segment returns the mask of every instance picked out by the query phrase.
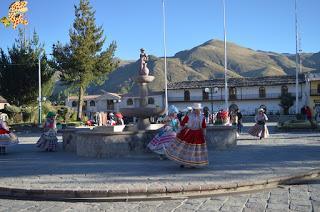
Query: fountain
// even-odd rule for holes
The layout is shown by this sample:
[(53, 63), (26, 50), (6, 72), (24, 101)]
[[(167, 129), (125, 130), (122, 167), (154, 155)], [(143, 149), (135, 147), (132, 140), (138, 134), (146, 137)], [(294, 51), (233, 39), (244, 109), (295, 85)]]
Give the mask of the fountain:
[(143, 48), (141, 48), (140, 51), (140, 60), (139, 58), (140, 66), (139, 75), (135, 78), (135, 82), (138, 83), (139, 87), (139, 96), (140, 94), (139, 102), (139, 106), (135, 108), (121, 108), (120, 110), (122, 114), (126, 117), (136, 117), (138, 118), (138, 122), (137, 126), (139, 130), (145, 130), (150, 125), (149, 121), (149, 117), (156, 116), (164, 113), (165, 112), (165, 108), (153, 108), (147, 107), (148, 103), (148, 89), (147, 85), (152, 82), (155, 78), (154, 76), (150, 76), (149, 74), (149, 70), (147, 66), (148, 58), (148, 56)]
[[(156, 116), (164, 113), (166, 108), (152, 108), (148, 107), (148, 90), (147, 85), (155, 79), (155, 77), (149, 75), (149, 70), (147, 66), (148, 56), (143, 49), (141, 49), (140, 58), (140, 67), (139, 74), (135, 80), (139, 85), (139, 103), (138, 107), (132, 108), (121, 108), (122, 114), (127, 117), (138, 117), (138, 124), (132, 128), (126, 126), (125, 130), (120, 132), (113, 129), (111, 131), (112, 126), (102, 126), (92, 130), (74, 129), (67, 129), (63, 131), (63, 147), (65, 151), (74, 152), (79, 156), (94, 157), (102, 158), (103, 157), (123, 157), (132, 154), (149, 152), (146, 147), (149, 142), (155, 135), (160, 126), (150, 125), (149, 121), (149, 117)], [(229, 126), (208, 126), (207, 129), (206, 141), (209, 149), (227, 149), (236, 145), (236, 128)]]

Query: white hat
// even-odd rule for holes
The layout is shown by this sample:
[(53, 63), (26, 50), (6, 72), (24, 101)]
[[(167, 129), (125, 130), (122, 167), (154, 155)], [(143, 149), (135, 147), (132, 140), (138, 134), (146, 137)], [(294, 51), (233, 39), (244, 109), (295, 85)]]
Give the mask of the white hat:
[(109, 113), (110, 116), (114, 116), (114, 114), (113, 113)]
[(193, 105), (193, 109), (202, 109), (202, 107), (201, 103), (194, 103)]
[(264, 112), (264, 109), (263, 108), (259, 108), (258, 111), (259, 113), (260, 111)]
[(192, 107), (188, 106), (190, 107), (187, 107), (187, 110), (190, 111), (192, 110)]

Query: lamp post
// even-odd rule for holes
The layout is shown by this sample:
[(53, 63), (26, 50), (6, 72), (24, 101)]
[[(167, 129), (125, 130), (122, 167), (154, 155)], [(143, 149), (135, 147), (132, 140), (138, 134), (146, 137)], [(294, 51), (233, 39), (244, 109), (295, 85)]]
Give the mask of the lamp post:
[(38, 126), (41, 127), (42, 125), (42, 102), (41, 85), (41, 51), (38, 58)]
[[(213, 114), (213, 94), (218, 92), (218, 88), (216, 87), (212, 88), (214, 87), (210, 87), (210, 88), (211, 89), (207, 88), (204, 89), (205, 93), (208, 93), (208, 95), (210, 91), (211, 110), (211, 114)], [(213, 119), (211, 119), (212, 124), (213, 123)]]
[(298, 43), (299, 38), (298, 33), (298, 24), (297, 7), (297, 0), (295, 0), (295, 25), (296, 47), (296, 61), (295, 59), (296, 67), (296, 74), (295, 91), (296, 94), (295, 111), (297, 115), (299, 111), (298, 108), (298, 103), (299, 99), (298, 94), (298, 74), (299, 70), (298, 65), (299, 62), (298, 47), (299, 44)]

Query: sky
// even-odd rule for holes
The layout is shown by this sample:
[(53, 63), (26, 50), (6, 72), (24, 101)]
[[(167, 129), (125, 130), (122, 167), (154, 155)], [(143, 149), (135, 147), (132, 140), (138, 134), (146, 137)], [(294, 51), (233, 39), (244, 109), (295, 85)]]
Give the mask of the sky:
[[(91, 4), (96, 12), (96, 23), (103, 26), (104, 32), (107, 39), (105, 47), (112, 41), (117, 41), (116, 57), (127, 60), (136, 60), (139, 56), (139, 49), (143, 47), (149, 55), (164, 56), (163, 37), (162, 0), (91, 0)], [(227, 41), (256, 50), (272, 51), (282, 53), (295, 53), (295, 31), (294, 0), (226, 0), (226, 11)], [(223, 11), (222, 0), (165, 0), (166, 10), (166, 25), (167, 55), (172, 56), (179, 51), (190, 49), (207, 41), (213, 39), (223, 40), (224, 33), (223, 28)], [(31, 36), (34, 30), (39, 34), (40, 40), (45, 44), (46, 52), (50, 54), (52, 45), (58, 41), (65, 43), (69, 42), (69, 30), (72, 26), (74, 18), (74, 5), (79, 3), (79, 0), (29, 0), (27, 16), (29, 23), (25, 28), (27, 36)], [(301, 36), (301, 48), (303, 52), (320, 52), (320, 0), (297, 0), (298, 4), (299, 31)], [(12, 46), (18, 31), (0, 25), (0, 48), (5, 49)], [(9, 6), (14, 0), (0, 0), (0, 17), (6, 16)]]

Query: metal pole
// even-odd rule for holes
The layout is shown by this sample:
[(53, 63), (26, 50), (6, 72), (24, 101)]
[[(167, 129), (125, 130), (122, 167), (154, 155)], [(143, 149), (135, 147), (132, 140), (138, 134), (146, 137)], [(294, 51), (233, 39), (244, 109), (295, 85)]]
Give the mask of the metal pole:
[(38, 126), (41, 127), (42, 125), (42, 104), (41, 99), (42, 101), (41, 88), (41, 53), (39, 54), (38, 63), (38, 87), (39, 85), (38, 92), (39, 90), (38, 97)]
[(213, 89), (211, 86), (211, 117), (212, 115), (211, 120), (212, 125), (213, 123)]
[(223, 8), (224, 24), (224, 66), (225, 88), (225, 107), (228, 112), (228, 94), (227, 77), (227, 57), (226, 40), (226, 9), (225, 0), (223, 0)]
[(165, 0), (162, 1), (163, 23), (163, 37), (164, 55), (164, 66), (165, 84), (165, 103), (166, 115), (168, 115), (168, 98), (167, 81), (167, 57), (166, 40), (166, 25), (165, 8)]
[(298, 34), (298, 26), (297, 9), (297, 0), (295, 0), (295, 24), (296, 40), (296, 62), (295, 60), (296, 66), (296, 81), (295, 88), (296, 98), (295, 107), (296, 105), (295, 109), (295, 113), (298, 114), (298, 74), (299, 70), (298, 63), (299, 58), (298, 55), (298, 39), (299, 41)]

